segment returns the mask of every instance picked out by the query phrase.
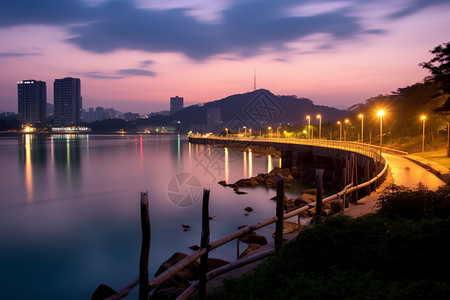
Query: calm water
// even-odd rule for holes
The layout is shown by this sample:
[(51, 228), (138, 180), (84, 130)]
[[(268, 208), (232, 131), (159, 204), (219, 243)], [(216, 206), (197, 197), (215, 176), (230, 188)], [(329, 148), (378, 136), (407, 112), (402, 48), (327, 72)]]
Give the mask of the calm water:
[[(279, 164), (279, 159), (259, 156), (250, 152), (240, 152), (202, 145), (193, 145), (178, 136), (124, 136), (60, 135), (46, 136), (25, 135), (17, 137), (0, 137), (0, 290), (4, 299), (89, 299), (98, 284), (105, 283), (117, 290), (137, 276), (141, 238), (139, 212), (140, 191), (149, 191), (150, 213), (152, 230), (150, 258), (150, 275), (154, 273), (161, 263), (177, 251), (192, 253), (188, 246), (199, 244), (201, 207), (200, 202), (202, 188), (211, 189), (210, 214), (217, 217), (211, 221), (211, 241), (215, 240), (234, 231), (241, 224), (252, 224), (275, 215), (275, 203), (269, 199), (275, 195), (275, 190), (262, 187), (247, 189), (248, 195), (236, 195), (231, 188), (222, 187), (216, 183), (221, 180), (229, 182), (266, 172)], [(209, 256), (235, 260), (235, 242), (228, 246), (213, 251)], [(248, 216), (243, 215), (245, 206), (251, 206), (256, 210)], [(272, 227), (259, 232), (269, 237), (273, 231)], [(190, 224), (191, 230), (183, 233), (181, 224)], [(295, 192), (302, 187), (296, 185)]]

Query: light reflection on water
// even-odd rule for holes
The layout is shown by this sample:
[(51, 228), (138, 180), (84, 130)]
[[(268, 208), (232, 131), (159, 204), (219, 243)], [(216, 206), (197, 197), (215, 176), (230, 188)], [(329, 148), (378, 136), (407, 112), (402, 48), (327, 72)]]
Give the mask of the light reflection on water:
[[(193, 174), (200, 180), (202, 187), (211, 190), (210, 214), (216, 217), (211, 222), (211, 242), (236, 230), (239, 225), (252, 224), (273, 216), (275, 212), (275, 202), (268, 199), (275, 195), (275, 190), (259, 187), (246, 189), (249, 193), (245, 195), (236, 195), (233, 189), (216, 184), (220, 179), (232, 183), (243, 177), (249, 177), (272, 170), (274, 158), (254, 155), (250, 152), (238, 152), (231, 149), (189, 144), (186, 139), (179, 136), (129, 136), (61, 135), (44, 136), (30, 134), (11, 138), (0, 138), (0, 267), (2, 297), (6, 299), (29, 299), (29, 291), (33, 291), (33, 297), (43, 299), (59, 298), (55, 295), (64, 295), (64, 299), (88, 299), (99, 283), (106, 283), (117, 290), (137, 276), (140, 246), (139, 193), (148, 190), (152, 228), (150, 263), (150, 275), (154, 273), (161, 263), (176, 251), (191, 253), (189, 246), (200, 243), (200, 231), (201, 205), (197, 203), (190, 207), (176, 207), (168, 197), (168, 184), (177, 174), (185, 173)], [(231, 260), (235, 259), (236, 243), (213, 251), (210, 256)], [(251, 206), (256, 210), (248, 216), (243, 215), (245, 206)], [(273, 231), (273, 226), (259, 232), (270, 238)], [(192, 229), (187, 232), (183, 232), (180, 224), (189, 224)]]

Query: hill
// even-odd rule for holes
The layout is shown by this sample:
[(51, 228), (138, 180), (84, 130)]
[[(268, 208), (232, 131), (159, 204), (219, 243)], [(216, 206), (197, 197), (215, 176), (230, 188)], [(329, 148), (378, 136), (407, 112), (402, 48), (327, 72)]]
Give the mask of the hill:
[[(299, 98), (296, 96), (281, 96), (275, 95), (268, 90), (261, 89), (247, 93), (233, 95), (222, 99), (209, 102), (199, 105), (190, 106), (168, 116), (158, 116), (152, 117), (146, 120), (139, 120), (136, 125), (175, 125), (178, 130), (183, 133), (192, 130), (196, 130), (200, 132), (213, 131), (220, 131), (226, 128), (233, 130), (237, 130), (244, 127), (250, 128), (256, 131), (272, 126), (289, 123), (307, 123), (306, 116), (310, 115), (313, 120), (315, 115), (320, 114), (323, 121), (329, 121), (334, 122), (343, 117), (347, 111), (325, 106), (316, 105), (310, 100), (306, 98)], [(216, 112), (220, 110), (220, 118), (218, 121)], [(311, 121), (317, 123), (316, 119)], [(210, 117), (208, 121), (208, 113)]]

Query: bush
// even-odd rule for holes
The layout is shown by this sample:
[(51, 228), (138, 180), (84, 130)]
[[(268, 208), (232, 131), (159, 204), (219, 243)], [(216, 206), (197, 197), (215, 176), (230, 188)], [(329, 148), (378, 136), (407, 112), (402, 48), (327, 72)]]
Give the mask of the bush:
[(445, 241), (450, 234), (450, 218), (434, 218), (415, 220), (402, 218), (398, 219), (379, 214), (372, 214), (355, 219), (345, 216), (334, 216), (306, 230), (293, 241), (285, 246), (265, 263), (256, 268), (253, 273), (236, 280), (227, 281), (223, 290), (213, 295), (210, 299), (378, 299), (382, 298), (393, 299), (407, 299), (419, 297), (432, 299), (445, 299), (450, 291), (450, 275), (448, 271), (450, 247)]
[(391, 217), (402, 217), (412, 219), (417, 219), (435, 216), (445, 217), (450, 215), (449, 210), (450, 198), (447, 190), (441, 189), (435, 192), (428, 190), (428, 188), (424, 186), (420, 186), (416, 189), (412, 189), (396, 185), (389, 185), (383, 192), (378, 201), (377, 206), (379, 209), (378, 213)]

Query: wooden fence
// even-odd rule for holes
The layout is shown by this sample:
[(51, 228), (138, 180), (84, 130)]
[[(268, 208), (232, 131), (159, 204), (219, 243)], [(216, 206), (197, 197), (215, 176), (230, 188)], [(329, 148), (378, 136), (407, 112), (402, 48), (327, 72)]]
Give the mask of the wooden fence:
[[(202, 210), (202, 224), (201, 245), (200, 249), (177, 263), (153, 279), (148, 280), (148, 259), (150, 247), (150, 221), (148, 215), (148, 193), (141, 193), (141, 208), (142, 242), (140, 266), (140, 273), (139, 277), (130, 282), (115, 294), (105, 299), (112, 300), (122, 299), (129, 294), (134, 287), (140, 285), (139, 294), (139, 299), (149, 299), (151, 292), (164, 282), (189, 265), (200, 258), (200, 280), (194, 283), (183, 292), (177, 299), (186, 299), (199, 289), (199, 299), (204, 299), (206, 291), (206, 282), (211, 279), (232, 270), (250, 263), (272, 254), (276, 251), (282, 242), (283, 221), (298, 215), (298, 222), (300, 225), (300, 214), (313, 208), (316, 208), (316, 215), (321, 215), (321, 210), (322, 204), (338, 200), (341, 204), (341, 213), (343, 213), (344, 208), (348, 206), (348, 197), (362, 188), (366, 188), (369, 193), (377, 188), (384, 180), (387, 173), (387, 163), (384, 158), (380, 157), (378, 161), (382, 161), (382, 167), (380, 172), (372, 179), (363, 183), (356, 185), (349, 181), (342, 191), (323, 199), (321, 195), (322, 191), (321, 184), (321, 169), (317, 169), (317, 178), (318, 182), (317, 186), (316, 201), (307, 205), (285, 214), (283, 214), (284, 187), (284, 180), (281, 178), (277, 178), (277, 196), (276, 215), (253, 225), (242, 228), (232, 233), (213, 242), (209, 243), (209, 214), (208, 210), (209, 196), (209, 190), (204, 190)], [(251, 233), (272, 223), (276, 223), (275, 236), (275, 248), (253, 255), (243, 258), (219, 268), (206, 273), (206, 263), (209, 252), (229, 242), (242, 237), (247, 234)], [(348, 179), (352, 178), (349, 171)], [(357, 199), (357, 194), (353, 196)]]

